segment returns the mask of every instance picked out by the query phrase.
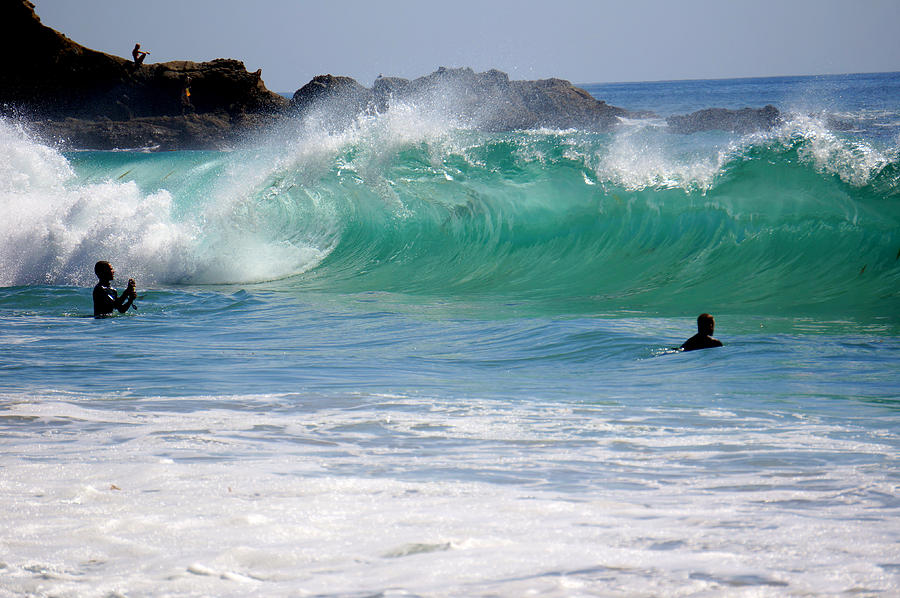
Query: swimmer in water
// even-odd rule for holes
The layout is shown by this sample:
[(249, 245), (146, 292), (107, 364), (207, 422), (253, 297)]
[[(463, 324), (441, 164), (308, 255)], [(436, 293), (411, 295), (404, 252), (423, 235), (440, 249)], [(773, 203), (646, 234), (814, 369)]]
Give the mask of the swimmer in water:
[(97, 261), (94, 269), (99, 281), (93, 290), (94, 316), (98, 318), (111, 314), (115, 309), (124, 314), (131, 307), (136, 297), (135, 284), (134, 279), (129, 279), (126, 290), (119, 296), (116, 290), (111, 285), (115, 271), (108, 261)]
[(715, 326), (715, 321), (713, 316), (707, 313), (699, 314), (697, 319), (698, 333), (693, 336), (683, 343), (681, 347), (682, 351), (690, 351), (694, 350), (718, 347), (722, 347), (723, 343), (717, 339), (712, 337)]

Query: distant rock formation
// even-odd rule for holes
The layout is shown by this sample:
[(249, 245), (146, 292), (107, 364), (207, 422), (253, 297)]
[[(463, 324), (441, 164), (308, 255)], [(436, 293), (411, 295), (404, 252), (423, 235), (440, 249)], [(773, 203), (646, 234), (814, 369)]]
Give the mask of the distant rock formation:
[(687, 115), (667, 117), (666, 121), (671, 131), (677, 133), (689, 134), (702, 131), (719, 130), (737, 133), (747, 133), (769, 129), (781, 123), (781, 115), (778, 109), (770, 104), (761, 109), (747, 108), (736, 110), (720, 108), (712, 108), (697, 111)]
[(321, 101), (339, 104), (346, 104), (351, 108), (360, 110), (364, 109), (369, 99), (369, 91), (355, 80), (349, 77), (328, 75), (315, 76), (311, 81), (296, 91), (289, 104), (294, 108), (300, 110), (306, 109)]
[(308, 114), (315, 110), (320, 123), (330, 129), (342, 129), (355, 120), (360, 113), (367, 111), (371, 100), (371, 92), (352, 78), (328, 74), (316, 76), (293, 94), (290, 104), (293, 114)]
[(469, 68), (450, 69), (442, 67), (429, 75), (412, 80), (392, 77), (379, 77), (370, 90), (351, 78), (320, 75), (298, 90), (291, 101), (292, 108), (303, 115), (327, 103), (330, 117), (338, 120), (352, 118), (362, 112), (383, 112), (393, 103), (409, 103), (423, 110), (430, 110), (457, 119), (483, 130), (498, 131), (544, 127), (565, 129), (574, 128), (595, 131), (609, 131), (619, 122), (619, 118), (631, 115), (628, 111), (595, 99), (586, 91), (560, 79), (550, 79), (534, 81), (510, 81), (506, 74), (497, 70), (478, 73)]
[[(370, 90), (349, 77), (319, 75), (296, 91), (290, 101), (266, 89), (259, 70), (251, 74), (240, 61), (222, 58), (200, 63), (185, 61), (137, 65), (130, 60), (85, 48), (43, 24), (28, 0), (0, 0), (0, 113), (29, 120), (38, 132), (71, 148), (102, 149), (149, 147), (161, 149), (215, 149), (237, 144), (246, 135), (286, 118), (314, 117), (330, 129), (343, 127), (363, 114), (375, 114), (403, 104), (485, 131), (503, 131), (544, 127), (605, 132), (613, 130), (624, 118), (647, 118), (655, 115), (611, 106), (565, 80), (512, 81), (498, 69), (476, 74), (471, 68), (441, 69), (414, 80), (379, 76)], [(757, 109), (730, 110), (715, 108), (666, 119), (672, 132), (682, 133), (719, 129), (741, 133), (772, 127), (780, 121), (780, 114), (774, 106)]]
[(259, 72), (249, 73), (240, 61), (223, 59), (200, 63), (183, 61), (138, 65), (129, 60), (86, 48), (41, 23), (32, 3), (25, 0), (4, 0), (0, 5), (0, 101), (4, 112), (30, 118), (43, 133), (64, 138), (73, 146), (100, 149), (154, 145), (166, 147), (216, 147), (269, 119), (288, 105), (286, 99), (266, 89)]

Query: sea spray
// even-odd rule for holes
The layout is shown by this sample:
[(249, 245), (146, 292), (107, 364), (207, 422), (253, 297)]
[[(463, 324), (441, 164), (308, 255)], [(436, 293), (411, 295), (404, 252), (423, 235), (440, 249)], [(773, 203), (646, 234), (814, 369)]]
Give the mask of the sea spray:
[(109, 178), (102, 182), (82, 184), (65, 158), (56, 151), (32, 140), (25, 131), (4, 120), (0, 126), (4, 154), (13, 154), (12, 167), (17, 168), (20, 176), (7, 179), (0, 197), (4, 218), (0, 240), (0, 279), (4, 285), (44, 284), (89, 284), (93, 278), (93, 263), (101, 258), (112, 261), (121, 269), (151, 283), (160, 281), (171, 272), (185, 272), (182, 256), (191, 243), (194, 234), (190, 227), (171, 218), (172, 196), (164, 189), (151, 193), (142, 193), (135, 181), (116, 181)]
[(382, 115), (364, 115), (342, 130), (328, 130), (308, 118), (292, 123), (252, 148), (226, 152), (161, 154), (77, 153), (65, 157), (4, 125), (5, 141), (34, 165), (26, 182), (9, 183), (3, 199), (17, 218), (4, 237), (3, 268), (4, 284), (87, 284), (90, 264), (102, 256), (148, 285), (249, 283), (289, 278), (298, 289), (343, 293), (378, 291), (415, 295), (537, 301), (549, 305), (561, 300), (610, 309), (621, 307), (667, 313), (703, 303), (753, 312), (856, 314), (897, 313), (898, 250), (897, 155), (829, 133), (819, 122), (798, 117), (774, 131), (738, 137), (713, 134), (696, 138), (669, 134), (655, 123), (632, 122), (613, 134), (544, 130), (497, 133), (480, 132), (400, 103)]
[[(272, 184), (253, 177), (247, 182), (249, 170), (228, 174), (229, 154), (157, 154), (113, 152), (76, 152), (67, 158), (56, 150), (33, 140), (24, 128), (2, 120), (4, 164), (16, 174), (5, 178), (0, 201), (6, 218), (0, 238), (0, 282), (5, 285), (44, 284), (93, 284), (93, 263), (102, 258), (114, 263), (119, 272), (137, 278), (144, 287), (162, 284), (269, 280), (298, 273), (317, 261), (315, 249), (291, 246), (290, 232), (280, 235), (269, 227), (283, 216), (271, 198)], [(254, 229), (268, 213), (263, 232)]]

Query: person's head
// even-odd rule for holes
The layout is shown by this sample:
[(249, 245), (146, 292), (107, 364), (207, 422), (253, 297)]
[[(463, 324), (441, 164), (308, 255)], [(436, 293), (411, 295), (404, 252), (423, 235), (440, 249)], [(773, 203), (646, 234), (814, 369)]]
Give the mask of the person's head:
[(140, 47), (140, 43), (136, 43), (135, 45), (135, 49), (139, 49)]
[(101, 261), (96, 262), (94, 269), (95, 273), (100, 280), (113, 280), (115, 272), (111, 264), (107, 261)]
[(704, 313), (699, 315), (697, 319), (698, 333), (708, 335), (712, 335), (714, 331), (715, 323), (714, 317), (708, 313)]

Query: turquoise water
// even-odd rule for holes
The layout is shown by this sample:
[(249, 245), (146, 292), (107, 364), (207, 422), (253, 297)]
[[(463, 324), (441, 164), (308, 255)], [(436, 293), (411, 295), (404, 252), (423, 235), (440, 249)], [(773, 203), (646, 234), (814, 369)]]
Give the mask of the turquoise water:
[[(398, 105), (339, 133), (320, 128), (314, 118), (290, 124), (227, 152), (61, 152), (9, 121), (0, 122), (0, 399), (2, 524), (0, 592), (21, 595), (453, 595), (891, 595), (900, 587), (897, 438), (900, 391), (900, 95), (900, 74), (585, 86), (612, 104), (655, 111), (661, 118), (626, 122), (614, 134), (545, 130), (486, 135), (427, 105)], [(715, 131), (687, 136), (668, 133), (662, 116), (713, 106), (740, 107), (772, 102), (788, 115), (780, 129), (744, 137)], [(111, 260), (121, 281), (134, 276), (140, 289), (136, 310), (109, 319), (92, 319), (93, 262)], [(672, 350), (694, 332), (696, 314), (713, 312), (724, 348), (684, 354)]]

